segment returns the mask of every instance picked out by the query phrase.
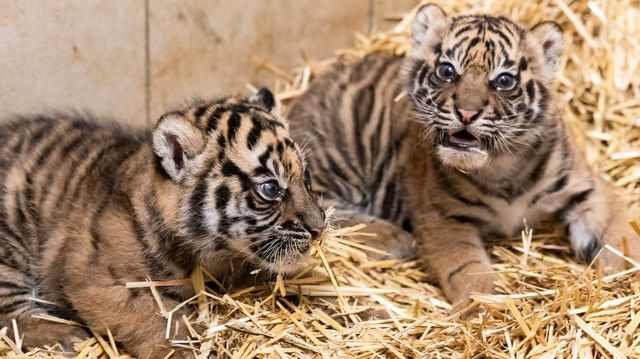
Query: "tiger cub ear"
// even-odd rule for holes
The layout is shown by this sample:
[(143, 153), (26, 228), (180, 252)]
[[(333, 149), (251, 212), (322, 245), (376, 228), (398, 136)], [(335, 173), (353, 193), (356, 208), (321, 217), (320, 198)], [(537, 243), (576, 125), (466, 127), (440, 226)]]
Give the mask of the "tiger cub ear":
[(273, 93), (267, 88), (261, 88), (257, 93), (249, 98), (250, 102), (258, 105), (264, 108), (275, 116), (279, 118), (281, 115), (281, 103)]
[(552, 77), (555, 73), (558, 60), (562, 54), (564, 41), (562, 28), (555, 22), (551, 21), (545, 21), (537, 24), (531, 28), (528, 38), (529, 42), (529, 46), (534, 51), (542, 56), (541, 62), (542, 66), (542, 72), (545, 77)]
[(153, 147), (154, 151), (159, 158), (161, 165), (174, 182), (180, 183), (190, 174), (194, 173), (195, 165), (194, 157), (203, 151), (206, 145), (206, 140), (203, 133), (193, 122), (183, 115), (179, 113), (169, 113), (162, 116), (158, 122), (153, 132)]
[(450, 20), (442, 8), (434, 4), (426, 4), (418, 9), (413, 21), (412, 26), (413, 52), (414, 56), (424, 55), (423, 51), (428, 48), (435, 46), (445, 36), (449, 26)]

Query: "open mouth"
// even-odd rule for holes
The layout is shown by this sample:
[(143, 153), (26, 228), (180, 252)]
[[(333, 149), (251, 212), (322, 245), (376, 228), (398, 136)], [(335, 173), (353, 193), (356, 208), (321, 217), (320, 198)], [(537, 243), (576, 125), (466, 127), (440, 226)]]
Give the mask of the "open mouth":
[(443, 145), (447, 147), (451, 147), (462, 150), (469, 150), (479, 148), (481, 145), (481, 141), (474, 136), (465, 129), (464, 129), (445, 137)]

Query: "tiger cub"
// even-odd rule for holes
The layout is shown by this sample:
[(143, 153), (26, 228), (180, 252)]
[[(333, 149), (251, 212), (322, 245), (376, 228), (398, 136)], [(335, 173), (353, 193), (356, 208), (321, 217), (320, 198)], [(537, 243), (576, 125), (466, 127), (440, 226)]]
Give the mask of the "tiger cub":
[[(171, 350), (169, 341), (165, 339), (166, 320), (159, 315), (158, 304), (149, 290), (125, 289), (125, 282), (185, 278), (197, 264), (217, 273), (228, 256), (241, 258), (272, 273), (294, 272), (303, 264), (311, 243), (325, 228), (325, 215), (311, 189), (310, 178), (299, 149), (292, 139), (272, 93), (265, 89), (250, 98), (229, 97), (211, 102), (198, 102), (184, 110), (168, 113), (161, 117), (152, 131), (135, 131), (116, 126), (67, 116), (22, 118), (0, 125), (0, 325), (11, 327), (11, 320), (16, 319), (26, 346), (40, 346), (58, 341), (68, 348), (72, 337), (86, 337), (85, 329), (37, 319), (32, 316), (47, 314), (76, 321), (102, 335), (108, 328), (130, 354), (140, 357), (162, 358)], [(194, 293), (183, 287), (160, 287), (159, 292), (165, 308), (170, 310)], [(171, 327), (178, 328), (176, 335), (185, 339), (189, 331), (176, 320)], [(180, 313), (174, 313), (173, 318), (180, 319)]]
[[(325, 199), (340, 210), (344, 222), (371, 222), (370, 230), (380, 234), (374, 243), (396, 256), (411, 254), (412, 235), (418, 239), (423, 260), (457, 310), (466, 307), (472, 292), (492, 292), (494, 278), (483, 240), (517, 234), (525, 218), (531, 225), (550, 215), (566, 226), (571, 245), (578, 258), (590, 262), (606, 243), (640, 259), (640, 242), (633, 237), (622, 201), (598, 175), (592, 174), (564, 125), (553, 83), (556, 64), (563, 49), (563, 33), (555, 22), (542, 22), (527, 30), (506, 18), (481, 15), (449, 17), (437, 5), (427, 5), (419, 9), (412, 25), (413, 48), (406, 59), (386, 54), (373, 54), (354, 64), (340, 64), (311, 84), (310, 88), (291, 105), (289, 115), (293, 135), (298, 141), (310, 141), (309, 165), (317, 189)], [(623, 267), (623, 259), (604, 249), (599, 257), (606, 265), (616, 269)]]

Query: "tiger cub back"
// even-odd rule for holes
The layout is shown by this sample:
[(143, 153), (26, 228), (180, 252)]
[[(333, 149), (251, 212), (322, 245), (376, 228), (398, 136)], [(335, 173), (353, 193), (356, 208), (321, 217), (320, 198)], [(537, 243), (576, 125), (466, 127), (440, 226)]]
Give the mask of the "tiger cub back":
[(402, 91), (396, 81), (401, 72), (402, 58), (382, 55), (369, 57), (353, 65), (339, 64), (328, 74), (320, 78), (298, 99), (292, 103), (289, 113), (292, 118), (290, 125), (292, 133), (301, 143), (308, 143), (312, 154), (308, 159), (317, 191), (323, 193), (328, 204), (335, 205), (342, 211), (355, 211), (387, 219), (406, 228), (411, 227), (403, 205), (402, 194), (404, 190), (401, 184), (399, 167), (406, 155), (405, 140), (408, 124), (401, 116), (405, 103), (395, 103), (394, 98)]
[[(84, 329), (33, 318), (33, 314), (48, 314), (76, 321), (99, 333), (110, 329), (116, 339), (133, 355), (144, 357), (164, 357), (171, 349), (164, 335), (166, 320), (156, 315), (158, 305), (150, 292), (125, 289), (125, 283), (131, 281), (186, 278), (195, 266), (202, 265), (212, 272), (224, 274), (228, 257), (238, 257), (247, 263), (246, 272), (259, 267), (270, 273), (292, 273), (303, 265), (311, 242), (324, 229), (324, 213), (318, 205), (300, 150), (289, 134), (274, 97), (267, 89), (250, 98), (229, 97), (209, 102), (198, 102), (187, 108), (164, 115), (152, 131), (135, 131), (117, 126), (63, 115), (22, 118), (0, 125), (0, 259), (0, 325), (10, 327), (11, 319), (16, 319), (26, 346), (41, 346), (59, 341), (69, 349), (71, 338), (87, 336)], [(194, 293), (187, 287), (168, 287), (159, 289), (164, 306), (169, 310)], [(183, 339), (189, 332), (176, 321), (172, 326)]]
[[(401, 229), (389, 224), (402, 224), (393, 213), (408, 213), (413, 227), (412, 234), (419, 241), (421, 258), (457, 309), (465, 308), (471, 292), (491, 292), (493, 288), (490, 261), (484, 247), (484, 239), (514, 235), (521, 229), (523, 218), (533, 227), (542, 219), (553, 216), (567, 229), (569, 240), (578, 258), (591, 262), (605, 244), (627, 250), (632, 259), (640, 257), (640, 243), (630, 240), (634, 235), (627, 223), (623, 202), (600, 177), (592, 173), (567, 132), (561, 117), (554, 85), (556, 63), (562, 54), (563, 38), (561, 28), (553, 22), (541, 22), (528, 30), (507, 18), (487, 15), (448, 16), (437, 5), (425, 5), (417, 13), (412, 26), (413, 48), (405, 59), (374, 53), (356, 64), (340, 65), (310, 85), (310, 89), (292, 104), (289, 116), (297, 139), (303, 141), (308, 130), (315, 183), (324, 183), (322, 195), (333, 200), (346, 217), (380, 216), (384, 225), (375, 222), (372, 230), (380, 234), (373, 243), (392, 253), (409, 239)], [(624, 265), (623, 260), (605, 249), (598, 258), (609, 268), (618, 269)], [(362, 204), (361, 198), (381, 205), (372, 209)], [(399, 211), (386, 204), (400, 203)]]
[(366, 224), (368, 230), (379, 234), (374, 238), (367, 238), (368, 244), (384, 250), (394, 257), (410, 256), (414, 250), (415, 242), (411, 233), (413, 226), (410, 209), (406, 203), (410, 191), (403, 180), (405, 164), (410, 152), (410, 119), (403, 114), (408, 110), (407, 100), (395, 101), (402, 92), (401, 84), (397, 80), (403, 73), (403, 59), (397, 56), (382, 54), (373, 54), (354, 64), (339, 63), (330, 71), (314, 81), (306, 92), (295, 99), (289, 107), (290, 125), (293, 137), (305, 146), (309, 153), (307, 159), (317, 192), (321, 194), (323, 205), (336, 209), (333, 221), (338, 225)]

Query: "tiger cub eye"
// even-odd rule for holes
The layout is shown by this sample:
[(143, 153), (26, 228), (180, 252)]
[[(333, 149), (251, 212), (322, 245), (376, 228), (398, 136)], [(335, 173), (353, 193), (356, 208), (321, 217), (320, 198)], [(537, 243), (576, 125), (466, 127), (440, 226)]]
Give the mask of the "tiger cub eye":
[(516, 80), (513, 75), (512, 75), (508, 73), (502, 73), (496, 78), (494, 82), (497, 89), (504, 90), (508, 90), (512, 89), (515, 85), (516, 84)]
[(270, 180), (262, 183), (258, 186), (260, 195), (264, 198), (268, 200), (272, 200), (276, 199), (280, 196), (281, 192), (280, 187), (277, 181), (273, 180)]
[(456, 78), (457, 74), (455, 69), (452, 64), (447, 63), (443, 63), (439, 65), (438, 66), (436, 71), (438, 76), (438, 77), (445, 81), (450, 82), (454, 80)]

